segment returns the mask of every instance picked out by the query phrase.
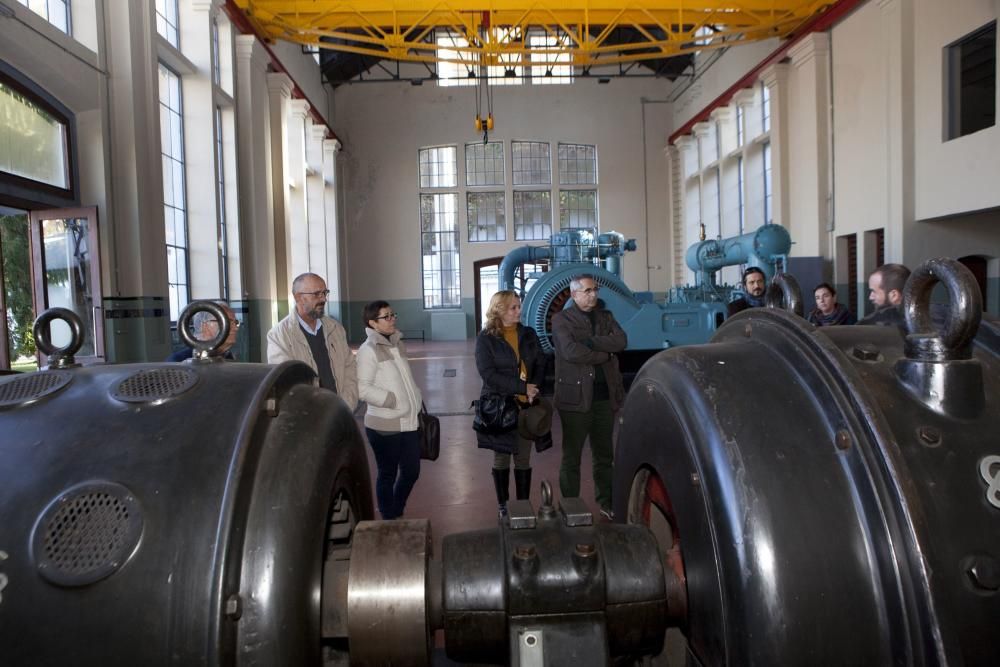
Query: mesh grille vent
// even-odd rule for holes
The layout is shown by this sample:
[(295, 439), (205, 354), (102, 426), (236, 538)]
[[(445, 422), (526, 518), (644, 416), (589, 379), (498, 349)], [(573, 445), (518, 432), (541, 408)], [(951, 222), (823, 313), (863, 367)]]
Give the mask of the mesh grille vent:
[(13, 376), (0, 383), (0, 408), (5, 408), (32, 402), (40, 398), (58, 391), (70, 383), (72, 379), (72, 374), (64, 372), (38, 372), (29, 374)]
[(167, 368), (140, 371), (121, 381), (113, 393), (114, 398), (127, 402), (150, 402), (172, 398), (181, 395), (190, 389), (197, 383), (198, 377), (196, 373), (187, 369)]
[(142, 522), (139, 508), (132, 494), (124, 487), (116, 484), (100, 482), (87, 484), (67, 491), (48, 506), (36, 525), (33, 541), (33, 551), (39, 571), (44, 577), (57, 584), (71, 586), (90, 584), (106, 577), (121, 567), (132, 552), (141, 533)]

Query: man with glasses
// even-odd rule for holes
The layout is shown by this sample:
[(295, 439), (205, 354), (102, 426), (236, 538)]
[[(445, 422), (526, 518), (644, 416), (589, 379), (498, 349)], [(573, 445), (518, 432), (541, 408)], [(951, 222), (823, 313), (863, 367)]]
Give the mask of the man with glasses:
[(744, 271), (742, 281), (746, 296), (728, 303), (728, 317), (747, 309), (765, 306), (766, 277), (762, 269), (752, 265)]
[(295, 302), (295, 310), (272, 328), (268, 334), (267, 363), (275, 364), (290, 360), (297, 360), (306, 363), (317, 373), (319, 385), (337, 393), (353, 412), (358, 402), (358, 393), (356, 361), (347, 341), (345, 329), (337, 320), (325, 315), (325, 308), (330, 292), (322, 278), (312, 273), (305, 273), (295, 278), (292, 284), (292, 291)]
[(554, 402), (562, 424), (562, 460), (560, 472), (560, 489), (563, 497), (578, 497), (580, 493), (580, 462), (584, 443), (589, 435), (596, 499), (603, 517), (612, 521), (613, 432), (615, 412), (623, 405), (625, 390), (616, 355), (627, 347), (627, 336), (610, 312), (606, 310), (598, 297), (599, 288), (592, 275), (581, 275), (571, 279), (570, 288), (573, 304), (552, 317), (552, 327), (556, 374)]

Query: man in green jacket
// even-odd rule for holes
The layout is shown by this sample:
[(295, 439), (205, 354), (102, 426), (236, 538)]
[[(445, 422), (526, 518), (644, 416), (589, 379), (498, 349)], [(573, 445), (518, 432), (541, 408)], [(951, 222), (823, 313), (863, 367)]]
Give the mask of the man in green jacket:
[(553, 344), (555, 349), (556, 377), (554, 401), (562, 423), (563, 455), (560, 472), (560, 489), (563, 497), (578, 497), (580, 493), (580, 461), (584, 441), (590, 437), (596, 500), (605, 519), (613, 520), (612, 503), (613, 444), (614, 413), (622, 406), (625, 392), (616, 354), (627, 348), (627, 335), (598, 298), (599, 288), (592, 275), (581, 275), (571, 279), (570, 288), (574, 304), (552, 317)]

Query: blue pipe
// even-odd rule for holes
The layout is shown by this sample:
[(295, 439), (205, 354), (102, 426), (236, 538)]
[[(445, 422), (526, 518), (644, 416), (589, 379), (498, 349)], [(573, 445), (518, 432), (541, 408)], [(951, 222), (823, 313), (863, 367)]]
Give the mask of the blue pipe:
[(499, 290), (505, 290), (514, 289), (514, 279), (518, 265), (530, 263), (543, 259), (548, 259), (552, 254), (549, 246), (521, 246), (508, 253), (503, 259), (499, 267)]
[(698, 275), (698, 284), (714, 284), (714, 273), (723, 267), (745, 264), (761, 268), (769, 282), (773, 276), (778, 260), (785, 258), (790, 250), (792, 240), (787, 230), (779, 224), (765, 224), (753, 232), (726, 239), (708, 240), (693, 244), (688, 249), (686, 255), (686, 265)]

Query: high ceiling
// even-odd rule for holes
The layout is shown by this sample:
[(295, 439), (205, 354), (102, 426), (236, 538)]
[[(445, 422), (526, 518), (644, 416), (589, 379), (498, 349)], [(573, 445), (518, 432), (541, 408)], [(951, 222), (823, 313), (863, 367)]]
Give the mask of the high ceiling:
[(322, 61), (326, 78), (335, 85), (371, 70), (377, 79), (410, 78), (398, 64), (402, 62), (421, 63), (428, 78), (435, 78), (442, 62), (457, 63), (475, 76), (485, 72), (511, 75), (518, 67), (572, 64), (578, 75), (596, 70), (602, 76), (631, 75), (662, 76), (673, 80), (687, 67), (694, 52), (768, 38), (789, 36), (811, 18), (835, 4), (833, 0), (594, 0), (482, 0), (478, 3), (456, 0), (229, 0), (265, 39), (281, 39), (324, 50)]

